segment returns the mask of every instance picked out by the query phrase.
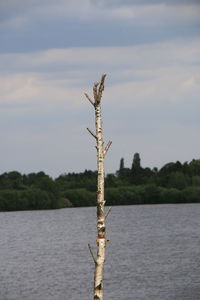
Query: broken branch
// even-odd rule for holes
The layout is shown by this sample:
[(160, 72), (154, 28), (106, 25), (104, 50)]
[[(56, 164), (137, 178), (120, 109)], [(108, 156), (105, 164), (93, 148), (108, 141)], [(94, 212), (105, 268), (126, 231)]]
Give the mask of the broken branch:
[(106, 75), (107, 74), (103, 74), (101, 80), (98, 91), (98, 95), (96, 96), (98, 96), (97, 101), (97, 103), (100, 103), (102, 96), (102, 95), (104, 88), (104, 83)]
[(98, 92), (102, 94), (102, 93), (104, 89), (104, 83), (106, 75), (107, 74), (103, 74), (101, 80), (99, 88), (99, 91)]
[(87, 93), (84, 93), (86, 97), (93, 106), (95, 106), (95, 104), (94, 103), (88, 95)]
[(87, 127), (88, 132), (96, 139), (97, 139), (97, 136), (88, 128)]
[(88, 244), (88, 247), (91, 255), (95, 264), (97, 263), (95, 257), (91, 248), (90, 244)]
[(112, 208), (113, 207), (109, 207), (109, 208), (105, 216), (105, 220), (107, 218)]
[(93, 93), (95, 101), (95, 105), (98, 101), (98, 93), (97, 88), (99, 84), (97, 81), (96, 83), (94, 83), (93, 89)]
[(109, 149), (112, 143), (112, 141), (109, 141), (106, 146), (104, 152), (104, 156), (105, 156)]

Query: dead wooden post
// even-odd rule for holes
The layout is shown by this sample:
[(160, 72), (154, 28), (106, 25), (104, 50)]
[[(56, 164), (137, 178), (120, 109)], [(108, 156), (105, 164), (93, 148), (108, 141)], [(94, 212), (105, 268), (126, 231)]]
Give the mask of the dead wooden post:
[(104, 90), (104, 83), (106, 75), (107, 74), (103, 74), (100, 82), (94, 83), (93, 88), (93, 101), (86, 93), (85, 95), (94, 108), (95, 112), (95, 119), (96, 133), (93, 133), (88, 127), (87, 129), (91, 135), (95, 138), (96, 142), (97, 156), (97, 167), (98, 171), (97, 184), (97, 237), (96, 241), (97, 245), (97, 253), (96, 257), (95, 257), (89, 244), (88, 246), (91, 254), (95, 264), (94, 281), (94, 300), (103, 300), (103, 284), (104, 264), (105, 260), (106, 238), (106, 228), (105, 221), (108, 214), (109, 213), (105, 213), (104, 185), (104, 158), (110, 147), (112, 142), (110, 140), (104, 149), (103, 133), (102, 124), (101, 108), (101, 104), (102, 94)]

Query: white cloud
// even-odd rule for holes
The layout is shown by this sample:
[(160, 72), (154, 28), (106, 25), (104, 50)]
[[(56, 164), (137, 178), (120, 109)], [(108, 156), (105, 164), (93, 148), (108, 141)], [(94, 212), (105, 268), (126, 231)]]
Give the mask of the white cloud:
[(193, 21), (199, 19), (200, 6), (195, 4), (185, 5), (187, 4), (177, 5), (167, 5), (162, 2), (156, 4), (138, 5), (123, 5), (114, 7), (105, 5), (98, 5), (92, 1), (87, 0), (85, 1), (78, 0), (72, 1), (71, 0), (67, 1), (60, 0), (55, 3), (54, 1), (47, 6), (46, 4), (41, 6), (41, 3), (35, 7), (34, 13), (50, 17), (54, 17), (69, 18), (71, 19), (76, 18), (80, 20), (108, 20), (113, 19), (132, 20), (145, 24), (153, 24), (169, 20), (174, 22), (181, 21)]
[(190, 98), (199, 94), (199, 59), (200, 39), (195, 39), (186, 44), (182, 41), (158, 43), (151, 45), (145, 45), (125, 47), (53, 49), (34, 53), (22, 54), (0, 54), (0, 61), (2, 68), (0, 80), (1, 94), (1, 102), (45, 101), (41, 99), (47, 99), (52, 102), (67, 101), (76, 105), (81, 105), (80, 98), (83, 92), (93, 81), (97, 80), (102, 72), (108, 72), (108, 85), (110, 86), (107, 92), (111, 101), (115, 101), (122, 98), (126, 101), (147, 101), (155, 100), (160, 101), (180, 101), (185, 99), (190, 93)]
[(31, 69), (36, 67), (45, 70), (45, 66), (51, 67), (52, 71), (57, 66), (65, 66), (72, 69), (77, 66), (89, 68), (103, 66), (122, 68), (129, 66), (139, 69), (143, 69), (156, 68), (160, 66), (180, 65), (181, 64), (195, 63), (199, 62), (200, 39), (191, 39), (186, 42), (185, 40), (169, 41), (150, 44), (122, 47), (82, 47), (76, 48), (54, 49), (47, 50), (30, 53), (4, 54), (0, 54), (0, 62), (2, 67), (1, 69), (7, 70), (16, 68), (23, 69), (23, 67)]
[[(86, 168), (95, 168), (95, 156), (91, 159), (93, 143), (84, 133), (84, 128), (92, 124), (93, 118), (92, 111), (83, 96), (83, 91), (91, 94), (93, 82), (99, 79), (102, 72), (108, 72), (104, 97), (105, 119), (105, 134), (113, 140), (113, 154), (107, 162), (107, 171), (114, 171), (121, 156), (129, 157), (136, 151), (141, 153), (143, 165), (161, 166), (165, 162), (175, 159), (189, 160), (197, 156), (199, 147), (197, 119), (196, 115), (199, 107), (200, 82), (199, 59), (200, 39), (194, 39), (189, 42), (181, 41), (170, 41), (156, 44), (125, 47), (53, 49), (32, 53), (0, 54), (0, 82), (1, 128), (5, 128), (0, 134), (4, 144), (2, 148), (2, 157), (9, 154), (12, 159), (2, 161), (2, 167), (6, 170), (15, 168), (22, 171), (43, 169), (54, 175), (66, 171), (82, 170)], [(71, 158), (63, 166), (66, 156)], [(12, 153), (15, 148), (15, 154)]]
[(69, 86), (68, 82), (65, 80), (66, 85), (64, 87), (63, 80), (65, 79), (55, 80), (51, 79), (47, 80), (39, 74), (25, 73), (20, 73), (16, 74), (13, 74), (1, 77), (0, 78), (0, 87), (1, 91), (0, 104), (7, 105), (8, 109), (12, 109), (13, 104), (13, 108), (18, 110), (16, 104), (20, 105), (20, 109), (22, 109), (22, 106), (27, 107), (31, 106), (38, 107), (45, 112), (45, 109), (50, 110), (58, 106), (66, 107), (70, 108), (81, 107), (83, 104), (80, 98), (82, 91), (78, 88), (74, 88)]
[(123, 19), (131, 19), (135, 20), (139, 24), (144, 24), (153, 25), (160, 23), (165, 23), (165, 21), (169, 21), (174, 22), (180, 21), (184, 22), (193, 20), (198, 20), (199, 18), (200, 6), (192, 4), (190, 5), (167, 5), (163, 3), (153, 4), (147, 5), (136, 5), (122, 6), (115, 8), (110, 9), (110, 16)]
[(6, 77), (7, 76), (3, 76), (0, 79), (1, 98), (1, 102), (13, 102), (17, 101), (22, 102), (27, 99), (33, 98), (38, 96), (37, 80), (36, 76), (28, 74), (30, 75), (28, 76), (23, 74), (17, 73), (19, 74), (13, 75), (13, 74)]

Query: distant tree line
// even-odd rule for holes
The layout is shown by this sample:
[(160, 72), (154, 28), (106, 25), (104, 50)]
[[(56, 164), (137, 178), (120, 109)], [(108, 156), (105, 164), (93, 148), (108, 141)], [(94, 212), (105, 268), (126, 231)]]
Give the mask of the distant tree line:
[(16, 171), (11, 172), (0, 175), (0, 211), (26, 210), (45, 209), (53, 209), (58, 208), (63, 206), (60, 198), (60, 194), (57, 186), (53, 179), (52, 179), (47, 175), (43, 172), (36, 173), (32, 173), (27, 175), (22, 175)]
[[(193, 159), (190, 163), (186, 162), (182, 164), (178, 161), (165, 164), (160, 170), (156, 168), (151, 169), (142, 167), (139, 153), (134, 153), (132, 164), (130, 168), (125, 167), (124, 159), (121, 157), (119, 168), (115, 174), (107, 174), (105, 180), (105, 197), (108, 205), (154, 204), (169, 203), (179, 203), (200, 202), (200, 159), (197, 160)], [(16, 171), (0, 174), (0, 211), (26, 210), (43, 209), (53, 209), (65, 207), (94, 206), (96, 199), (96, 185), (97, 171), (86, 170), (81, 173), (75, 173), (61, 174), (58, 178), (53, 179), (43, 172), (31, 173), (27, 175), (23, 175)]]

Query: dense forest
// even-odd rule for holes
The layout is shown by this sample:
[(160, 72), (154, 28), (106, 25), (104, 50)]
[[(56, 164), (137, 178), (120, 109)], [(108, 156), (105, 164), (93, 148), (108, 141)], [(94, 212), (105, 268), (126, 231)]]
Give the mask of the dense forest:
[[(180, 163), (180, 161), (167, 163), (159, 170), (156, 168), (151, 169), (142, 167), (139, 153), (134, 153), (132, 164), (130, 168), (125, 167), (124, 161), (121, 157), (119, 168), (115, 174), (107, 174), (105, 178), (105, 196), (107, 205), (121, 205), (144, 204), (179, 203), (200, 202), (200, 159), (194, 159), (190, 162)], [(43, 209), (53, 209), (67, 207), (94, 206), (96, 198), (96, 185), (97, 171), (86, 170), (81, 173), (68, 173), (60, 175), (58, 178), (53, 179), (43, 172), (31, 173), (27, 175), (14, 171), (0, 175), (0, 211), (26, 210)]]

